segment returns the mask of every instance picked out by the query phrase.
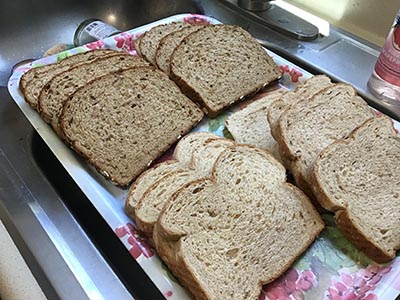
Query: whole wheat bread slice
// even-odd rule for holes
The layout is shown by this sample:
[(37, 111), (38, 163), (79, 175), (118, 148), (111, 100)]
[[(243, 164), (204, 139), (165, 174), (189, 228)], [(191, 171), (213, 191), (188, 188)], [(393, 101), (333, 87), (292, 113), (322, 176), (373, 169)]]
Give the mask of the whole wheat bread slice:
[(20, 82), (20, 89), (24, 96), (26, 101), (33, 109), (37, 110), (38, 104), (38, 98), (41, 90), (48, 81), (55, 75), (69, 69), (70, 67), (83, 62), (87, 62), (95, 59), (101, 56), (109, 55), (113, 55), (116, 51), (107, 49), (100, 49), (96, 50), (90, 51), (69, 56), (55, 64), (46, 65), (30, 69), (22, 75)]
[(127, 198), (125, 204), (125, 210), (128, 215), (133, 219), (136, 217), (135, 210), (140, 200), (143, 196), (146, 191), (158, 180), (163, 177), (177, 170), (185, 168), (182, 163), (176, 160), (169, 160), (158, 164), (150, 168), (144, 172), (134, 181), (129, 190)]
[(179, 168), (162, 177), (153, 183), (142, 196), (135, 208), (134, 219), (140, 231), (146, 236), (151, 238), (153, 233), (153, 229), (161, 211), (168, 200), (174, 192), (191, 181), (201, 178), (201, 174), (197, 170), (189, 169), (181, 169)]
[(318, 200), (323, 207), (329, 210), (334, 211), (337, 225), (348, 240), (374, 260), (381, 263), (394, 259), (396, 252), (400, 247), (400, 137), (394, 130), (392, 122), (388, 117), (377, 117), (367, 121), (361, 126), (352, 132), (350, 136), (336, 142), (329, 146), (320, 153), (316, 159), (313, 167), (312, 180), (315, 193)]
[(330, 144), (347, 135), (355, 128), (374, 115), (373, 111), (362, 98), (358, 97), (353, 87), (346, 84), (336, 84), (328, 87), (315, 95), (310, 99), (303, 100), (292, 105), (284, 111), (279, 119), (276, 138), (283, 158), (294, 176), (296, 183), (309, 197), (313, 196), (310, 186), (310, 167), (319, 152)]
[(225, 120), (225, 125), (237, 143), (252, 145), (266, 150), (273, 154), (276, 159), (281, 160), (277, 143), (271, 134), (270, 126), (266, 114), (269, 106), (277, 100), (281, 98), (284, 93), (280, 91), (273, 92), (260, 99), (258, 99), (241, 110), (234, 113)]
[(185, 167), (181, 165), (171, 164), (171, 172), (162, 173), (160, 172), (153, 172), (155, 179), (153, 184), (142, 195), (135, 208), (134, 219), (139, 229), (148, 237), (152, 236), (154, 226), (164, 205), (174, 193), (188, 183), (192, 181), (206, 176), (210, 176), (214, 164), (220, 153), (228, 147), (232, 146), (235, 142), (222, 138), (215, 139), (213, 136), (201, 144), (201, 137), (198, 133), (195, 137), (200, 137), (199, 142), (195, 143), (199, 146), (193, 149), (191, 163)]
[(126, 186), (142, 172), (147, 168), (150, 163), (170, 147), (179, 137), (187, 132), (200, 121), (203, 116), (202, 112), (196, 105), (183, 95), (177, 86), (170, 80), (166, 74), (151, 67), (135, 67), (126, 70), (112, 73), (94, 80), (78, 90), (65, 102), (62, 114), (60, 118), (60, 126), (66, 139), (76, 151), (85, 157), (105, 176), (119, 186)]
[(258, 299), (263, 284), (270, 282), (279, 277), (312, 242), (323, 228), (323, 222), (305, 195), (299, 189), (285, 182), (285, 169), (268, 153), (250, 146), (236, 146), (222, 152), (215, 164), (212, 177), (198, 180), (188, 184), (175, 193), (163, 209), (155, 227), (153, 237), (158, 253), (181, 282), (194, 296), (198, 300), (229, 300), (233, 299), (242, 300)]
[(39, 107), (39, 111), (43, 119), (52, 126), (56, 133), (61, 137), (61, 131), (59, 128), (59, 117), (62, 111), (63, 104), (71, 94), (94, 79), (114, 71), (123, 70), (131, 67), (140, 66), (149, 66), (149, 64), (144, 60), (138, 57), (133, 56), (126, 53), (117, 53), (111, 56), (101, 57), (84, 64), (80, 64), (54, 76), (43, 88), (40, 93), (38, 100)]
[(327, 87), (332, 84), (328, 76), (322, 75), (317, 75), (310, 78), (304, 82), (304, 84), (300, 85), (293, 91), (285, 93), (281, 98), (273, 102), (269, 107), (267, 111), (267, 117), (270, 125), (271, 131), (272, 136), (276, 137), (277, 133), (278, 122), (279, 118), (286, 108), (295, 103), (309, 98), (321, 91)]
[(172, 23), (164, 24), (156, 26), (152, 28), (141, 36), (139, 43), (140, 55), (153, 65), (156, 66), (156, 51), (161, 39), (170, 33), (181, 29), (185, 27), (188, 27), (192, 25), (186, 23), (180, 22), (174, 22)]
[(134, 40), (135, 49), (137, 53), (141, 58), (142, 56), (140, 49), (140, 42), (143, 35), (143, 34), (141, 35)]
[(181, 88), (186, 95), (200, 104), (209, 116), (214, 117), (227, 106), (247, 96), (256, 92), (280, 77), (280, 71), (278, 67), (266, 52), (248, 32), (237, 26), (225, 25), (210, 25), (188, 35), (175, 49), (172, 55), (170, 64), (171, 72), (171, 77)]
[(226, 150), (226, 149), (235, 145), (234, 141), (224, 138), (214, 139), (216, 138), (211, 138), (207, 140), (201, 145), (193, 150), (192, 158), (190, 166), (197, 171), (197, 173), (204, 177), (205, 176), (210, 176), (212, 172), (212, 169), (216, 160), (222, 152)]
[[(135, 211), (139, 202), (143, 197), (143, 196), (151, 186), (164, 177), (178, 171), (190, 169), (193, 162), (193, 152), (199, 147), (203, 147), (203, 145), (207, 140), (218, 139), (222, 138), (207, 132), (195, 132), (187, 135), (180, 140), (176, 146), (173, 155), (175, 159), (166, 161), (158, 164), (142, 173), (134, 182), (131, 186), (125, 204), (125, 210), (132, 219), (136, 219)], [(136, 223), (140, 224), (140, 220)]]
[(193, 26), (188, 26), (176, 31), (170, 33), (162, 38), (159, 43), (156, 51), (155, 60), (158, 67), (163, 71), (169, 75), (170, 73), (170, 58), (175, 48), (181, 43), (183, 39), (191, 33), (196, 31), (205, 26), (203, 25), (191, 25)]
[(174, 150), (173, 157), (189, 168), (190, 164), (191, 166), (193, 153), (197, 148), (202, 147), (205, 142), (212, 139), (218, 139), (222, 138), (216, 135), (206, 132), (195, 132), (189, 134), (182, 138), (176, 146)]

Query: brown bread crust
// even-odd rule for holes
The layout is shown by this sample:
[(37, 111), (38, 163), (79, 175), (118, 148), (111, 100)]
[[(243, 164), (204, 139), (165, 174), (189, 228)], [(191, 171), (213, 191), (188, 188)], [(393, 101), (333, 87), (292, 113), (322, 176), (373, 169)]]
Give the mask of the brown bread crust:
[(385, 263), (395, 258), (396, 251), (389, 253), (378, 246), (366, 236), (363, 233), (352, 219), (350, 214), (348, 210), (344, 209), (336, 211), (335, 216), (335, 220), (338, 228), (349, 241), (357, 248), (365, 253), (369, 257), (378, 263)]

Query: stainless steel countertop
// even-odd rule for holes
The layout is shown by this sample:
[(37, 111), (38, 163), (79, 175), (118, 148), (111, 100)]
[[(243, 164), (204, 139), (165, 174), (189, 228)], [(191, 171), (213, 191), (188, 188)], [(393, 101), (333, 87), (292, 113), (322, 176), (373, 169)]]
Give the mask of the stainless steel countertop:
[[(133, 264), (128, 253), (119, 243), (98, 215), (56, 160), (10, 97), (5, 87), (0, 88), (0, 217), (9, 231), (46, 295), (50, 299), (163, 299), (163, 297), (139, 268)], [(329, 37), (311, 42), (299, 41), (292, 39), (254, 22), (225, 4), (226, 0), (214, 1), (195, 1), (202, 8), (202, 12), (225, 23), (239, 25), (247, 29), (273, 51), (315, 73), (326, 73), (336, 80), (354, 84), (358, 90), (371, 104), (387, 113), (389, 108), (383, 105), (369, 94), (365, 85), (377, 57), (378, 47), (333, 28)], [(399, 111), (392, 111), (388, 114), (400, 119)], [(132, 12), (132, 17), (139, 12)]]

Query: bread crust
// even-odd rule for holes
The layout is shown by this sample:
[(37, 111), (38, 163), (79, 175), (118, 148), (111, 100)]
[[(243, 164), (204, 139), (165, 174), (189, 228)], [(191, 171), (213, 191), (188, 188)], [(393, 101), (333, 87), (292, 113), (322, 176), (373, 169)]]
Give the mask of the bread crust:
[[(169, 40), (169, 37), (182, 30), (188, 27), (186, 27), (174, 32), (172, 32), (162, 38), (159, 43), (157, 48), (155, 58), (156, 66), (160, 69), (167, 73), (167, 75), (170, 75), (170, 72), (169, 65), (167, 70), (163, 70), (160, 66), (160, 63), (161, 51), (168, 38)], [(197, 27), (195, 30), (194, 28), (194, 32), (198, 30), (207, 25), (198, 25), (194, 24), (189, 27)]]
[(335, 212), (335, 219), (337, 227), (350, 242), (357, 248), (365, 253), (370, 258), (379, 263), (385, 263), (395, 258), (396, 254), (396, 250), (400, 250), (400, 242), (392, 252), (384, 249), (367, 236), (365, 234), (354, 219), (346, 202), (342, 205), (336, 202), (329, 196), (329, 192), (324, 187), (318, 165), (319, 161), (334, 147), (341, 145), (347, 145), (353, 142), (358, 132), (364, 126), (377, 118), (385, 118), (392, 122), (388, 117), (384, 116), (370, 118), (353, 130), (348, 136), (336, 141), (319, 153), (313, 164), (310, 178), (314, 192), (319, 203), (327, 210)]
[[(84, 52), (76, 54), (71, 55), (67, 57), (62, 60), (52, 64), (36, 67), (30, 69), (21, 76), (19, 87), (23, 95), (25, 100), (31, 107), (39, 112), (39, 108), (38, 99), (34, 98), (32, 94), (28, 93), (27, 88), (32, 81), (41, 73), (46, 73), (45, 71), (48, 69), (52, 69), (58, 67), (63, 66), (69, 62), (71, 58), (76, 59), (76, 57), (81, 57), (88, 56), (86, 61), (89, 61), (96, 58), (104, 55), (108, 55), (109, 53), (118, 52), (114, 50), (108, 49), (97, 49), (97, 50), (91, 50)], [(33, 77), (31, 80), (27, 79), (33, 72)], [(103, 54), (96, 55), (100, 52)], [(71, 63), (71, 67), (75, 66)], [(94, 51), (97, 53), (93, 55)], [(83, 59), (82, 62), (85, 62)]]
[[(386, 251), (374, 243), (374, 242), (364, 235), (362, 231), (357, 225), (352, 218), (351, 215), (347, 209), (341, 209), (335, 212), (335, 219), (337, 227), (350, 242), (357, 248), (365, 253), (369, 257), (378, 263), (385, 263), (395, 258), (396, 251), (390, 252)], [(395, 249), (399, 251), (399, 248)]]
[[(144, 178), (148, 176), (149, 173), (153, 172), (159, 168), (163, 165), (171, 165), (180, 163), (176, 160), (170, 160), (162, 163), (156, 164), (158, 165), (153, 166), (140, 174), (132, 184), (129, 189), (126, 201), (125, 202), (125, 212), (133, 219), (135, 219), (135, 209), (140, 200), (141, 199), (135, 199), (135, 202), (132, 198), (134, 193), (135, 193), (138, 186)], [(155, 180), (158, 178), (154, 178)]]
[[(276, 130), (276, 136), (275, 138), (278, 144), (284, 161), (289, 167), (291, 171), (295, 178), (296, 182), (306, 193), (311, 199), (316, 198), (313, 194), (313, 190), (310, 184), (311, 180), (310, 178), (311, 174), (311, 166), (308, 167), (306, 171), (302, 170), (302, 164), (299, 156), (295, 153), (293, 153), (290, 147), (290, 141), (286, 139), (285, 131), (283, 127), (285, 122), (288, 118), (287, 116), (290, 112), (291, 108), (300, 105), (309, 104), (313, 102), (315, 98), (322, 94), (333, 87), (328, 86), (310, 98), (299, 101), (285, 109), (279, 118)], [(353, 86), (351, 89), (356, 97), (357, 93)], [(346, 84), (342, 84), (340, 83), (335, 86), (345, 86), (351, 88)], [(371, 112), (371, 118), (373, 115), (371, 110)]]

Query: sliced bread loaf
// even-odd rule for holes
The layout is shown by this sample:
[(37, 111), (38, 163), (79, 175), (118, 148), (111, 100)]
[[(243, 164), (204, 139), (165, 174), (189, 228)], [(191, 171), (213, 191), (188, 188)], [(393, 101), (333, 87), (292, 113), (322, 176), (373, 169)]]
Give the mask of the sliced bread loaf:
[(237, 26), (225, 25), (209, 25), (188, 35), (175, 49), (171, 57), (170, 67), (171, 77), (181, 88), (186, 95), (200, 104), (209, 116), (214, 117), (224, 108), (248, 95), (256, 92), (268, 84), (280, 78), (280, 71), (278, 67), (266, 52), (248, 32)]
[(282, 97), (283, 92), (273, 92), (264, 97), (255, 101), (244, 108), (228, 117), (225, 122), (226, 127), (238, 143), (252, 145), (266, 150), (273, 154), (275, 158), (280, 159), (277, 143), (271, 134), (270, 126), (266, 115), (268, 107), (278, 99)]
[(170, 58), (175, 48), (181, 43), (183, 39), (191, 33), (197, 31), (205, 25), (191, 25), (193, 26), (188, 26), (176, 31), (174, 31), (161, 39), (156, 51), (155, 59), (158, 67), (169, 75), (170, 73)]
[(195, 132), (187, 135), (180, 140), (176, 146), (173, 155), (176, 160), (169, 160), (158, 164), (142, 173), (134, 182), (131, 186), (128, 195), (125, 206), (125, 210), (129, 216), (135, 219), (135, 210), (140, 200), (148, 189), (157, 181), (163, 177), (179, 170), (189, 169), (191, 167), (193, 154), (196, 148), (203, 147), (203, 143), (207, 140), (214, 139), (221, 139), (221, 138), (210, 133), (206, 132)]
[(156, 51), (161, 39), (170, 33), (181, 29), (185, 27), (189, 27), (191, 25), (186, 23), (180, 22), (174, 22), (172, 23), (164, 24), (156, 26), (152, 28), (141, 36), (139, 42), (139, 51), (140, 55), (153, 65), (156, 66)]
[(114, 54), (116, 51), (111, 50), (107, 49), (98, 49), (100, 50), (95, 50), (77, 54), (67, 57), (59, 62), (57, 63), (30, 69), (26, 73), (22, 75), (20, 82), (20, 89), (24, 96), (26, 101), (32, 108), (36, 110), (38, 106), (38, 98), (41, 90), (44, 86), (53, 76), (62, 72), (77, 64), (90, 61), (95, 59), (101, 56)]
[(277, 126), (279, 118), (285, 109), (291, 105), (302, 100), (310, 98), (327, 87), (331, 84), (329, 77), (322, 75), (317, 75), (310, 78), (304, 82), (304, 84), (300, 85), (293, 91), (285, 93), (282, 97), (271, 104), (268, 109), (267, 115), (271, 130), (271, 134), (275, 137), (277, 133)]
[(176, 146), (174, 150), (173, 157), (184, 165), (189, 166), (191, 165), (192, 161), (193, 152), (198, 148), (203, 146), (206, 141), (213, 139), (222, 139), (218, 136), (207, 132), (195, 132), (190, 134), (189, 134), (182, 138)]
[(80, 64), (54, 76), (43, 88), (40, 93), (38, 100), (40, 114), (46, 122), (51, 124), (56, 133), (61, 137), (61, 132), (58, 125), (59, 118), (64, 103), (70, 95), (78, 89), (94, 79), (102, 76), (111, 72), (125, 69), (136, 66), (149, 66), (149, 64), (144, 60), (138, 57), (133, 56), (126, 53), (122, 53), (116, 52), (115, 55), (98, 58), (87, 63)]
[(171, 173), (181, 169), (185, 168), (181, 162), (174, 160), (170, 160), (158, 164), (142, 173), (134, 182), (131, 186), (125, 203), (125, 210), (128, 215), (133, 219), (136, 217), (135, 210), (140, 200), (148, 189), (158, 180), (163, 177)]
[(134, 214), (135, 218), (134, 219), (140, 231), (146, 236), (151, 238), (153, 233), (153, 229), (161, 211), (168, 200), (177, 190), (192, 181), (201, 178), (201, 174), (197, 170), (189, 169), (179, 169), (173, 171), (157, 180), (154, 184), (150, 186), (142, 196), (137, 205)]
[(270, 282), (279, 277), (312, 242), (323, 228), (323, 222), (305, 195), (297, 188), (285, 182), (285, 169), (267, 152), (248, 146), (237, 146), (224, 150), (216, 161), (212, 177), (191, 182), (176, 192), (164, 207), (155, 227), (153, 236), (157, 251), (170, 269), (198, 300), (213, 299), (223, 300), (234, 299), (241, 300), (258, 299), (263, 284)]
[(230, 147), (235, 145), (234, 141), (228, 139), (222, 138), (217, 139), (211, 138), (203, 142), (201, 146), (194, 149), (190, 166), (197, 171), (197, 173), (203, 176), (210, 176), (212, 172), (212, 169), (216, 160), (223, 151)]
[(62, 114), (60, 118), (60, 126), (66, 139), (74, 149), (85, 157), (104, 175), (117, 185), (126, 186), (143, 171), (147, 168), (150, 163), (170, 147), (179, 137), (187, 132), (203, 118), (202, 112), (196, 105), (183, 95), (177, 86), (170, 80), (166, 74), (151, 67), (135, 67), (126, 70), (112, 73), (94, 80), (78, 90), (65, 102)]
[(216, 139), (214, 136), (202, 142), (202, 135), (198, 134), (192, 134), (194, 138), (199, 137), (198, 143), (191, 143), (198, 147), (191, 147), (193, 152), (190, 164), (185, 166), (181, 165), (171, 164), (170, 172), (161, 174), (161, 172), (153, 172), (155, 176), (154, 182), (142, 195), (135, 208), (134, 218), (139, 229), (147, 236), (152, 236), (154, 226), (164, 205), (172, 195), (174, 193), (188, 183), (192, 181), (206, 176), (210, 176), (214, 164), (220, 153), (228, 147), (233, 145), (235, 142), (222, 138)]
[(367, 121), (353, 132), (350, 136), (336, 142), (324, 149), (317, 157), (314, 164), (312, 173), (313, 185), (317, 199), (324, 208), (335, 212), (335, 216), (338, 227), (349, 241), (376, 261), (382, 263), (393, 259), (400, 246), (400, 137), (394, 130), (391, 120), (387, 117), (377, 117)]
[(355, 128), (374, 115), (373, 111), (362, 98), (358, 97), (353, 87), (346, 84), (331, 85), (309, 99), (303, 100), (292, 105), (284, 111), (279, 119), (276, 139), (285, 162), (289, 167), (296, 181), (296, 183), (305, 193), (311, 197), (313, 195), (309, 184), (310, 166), (320, 151), (337, 140), (347, 135)]

